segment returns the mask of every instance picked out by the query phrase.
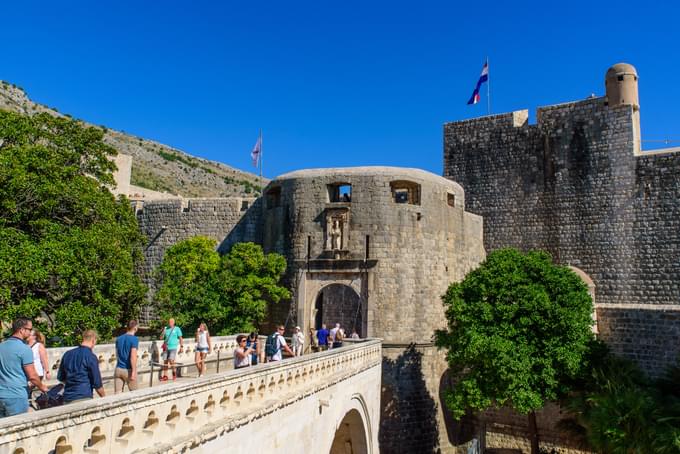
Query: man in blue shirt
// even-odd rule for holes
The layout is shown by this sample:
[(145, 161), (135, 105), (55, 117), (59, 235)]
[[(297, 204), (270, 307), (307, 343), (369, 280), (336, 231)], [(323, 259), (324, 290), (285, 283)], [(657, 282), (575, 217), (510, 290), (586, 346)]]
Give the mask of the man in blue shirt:
[(92, 399), (93, 395), (93, 388), (101, 398), (105, 396), (98, 361), (92, 350), (96, 343), (96, 334), (94, 330), (86, 330), (82, 336), (82, 341), (80, 346), (65, 353), (62, 358), (57, 377), (64, 385), (64, 403), (70, 403), (81, 400)]
[(0, 344), (0, 418), (28, 412), (28, 401), (26, 392), (28, 380), (42, 391), (46, 392), (47, 388), (41, 381), (35, 370), (33, 363), (33, 353), (25, 342), (30, 335), (33, 328), (32, 320), (23, 317), (15, 320), (12, 325), (12, 336)]
[(129, 320), (127, 327), (128, 329), (125, 335), (119, 336), (116, 340), (116, 350), (117, 362), (114, 374), (114, 393), (122, 392), (126, 383), (130, 391), (134, 391), (138, 388), (137, 373), (137, 354), (139, 341), (136, 335), (139, 323), (135, 320)]
[(324, 351), (328, 349), (328, 340), (329, 332), (325, 324), (322, 324), (322, 325), (321, 329), (317, 331), (317, 336), (318, 340), (319, 348), (320, 351)]

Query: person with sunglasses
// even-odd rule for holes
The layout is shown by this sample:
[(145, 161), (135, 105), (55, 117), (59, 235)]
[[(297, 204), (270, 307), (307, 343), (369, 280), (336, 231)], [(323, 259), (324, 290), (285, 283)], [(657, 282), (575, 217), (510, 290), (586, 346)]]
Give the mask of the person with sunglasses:
[(251, 366), (251, 356), (254, 351), (254, 348), (246, 346), (247, 340), (247, 336), (242, 334), (237, 336), (236, 340), (237, 346), (234, 352), (234, 368), (238, 369)]
[(33, 329), (32, 319), (21, 317), (15, 320), (12, 325), (12, 335), (6, 340), (0, 344), (0, 418), (28, 412), (29, 405), (27, 397), (26, 384), (27, 380), (44, 393), (49, 389), (42, 382), (35, 369), (33, 353), (26, 343)]

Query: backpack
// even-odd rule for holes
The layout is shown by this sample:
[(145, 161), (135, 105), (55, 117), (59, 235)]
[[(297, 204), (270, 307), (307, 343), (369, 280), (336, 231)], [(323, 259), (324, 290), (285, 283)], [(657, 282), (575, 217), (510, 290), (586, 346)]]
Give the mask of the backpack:
[(275, 332), (267, 337), (265, 348), (265, 354), (267, 357), (271, 357), (277, 354), (280, 349), (280, 346), (278, 340), (279, 333)]

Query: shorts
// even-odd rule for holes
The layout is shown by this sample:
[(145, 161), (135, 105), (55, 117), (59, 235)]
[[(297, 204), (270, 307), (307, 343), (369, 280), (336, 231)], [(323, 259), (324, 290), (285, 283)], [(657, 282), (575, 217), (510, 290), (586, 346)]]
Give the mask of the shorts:
[(174, 361), (176, 357), (177, 353), (177, 349), (167, 349), (162, 355), (163, 359), (167, 361)]
[(116, 367), (114, 371), (114, 391), (117, 393), (122, 392), (125, 384), (127, 384), (130, 391), (138, 389), (138, 380), (129, 380), (130, 371), (127, 369)]
[(28, 411), (28, 400), (24, 397), (19, 398), (0, 398), (0, 417), (5, 417), (25, 413)]
[(209, 349), (208, 347), (198, 347), (197, 346), (196, 351), (202, 353), (206, 353), (210, 350)]

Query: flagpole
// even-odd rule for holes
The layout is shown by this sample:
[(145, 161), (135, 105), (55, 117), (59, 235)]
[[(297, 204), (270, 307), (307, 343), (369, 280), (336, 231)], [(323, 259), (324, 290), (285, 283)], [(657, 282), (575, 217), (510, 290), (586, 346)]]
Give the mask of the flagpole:
[(260, 184), (262, 181), (262, 174), (263, 176), (262, 167), (263, 145), (262, 140), (262, 129), (260, 129), (260, 151), (259, 155), (260, 173)]
[(487, 69), (487, 114), (490, 115), (491, 113), (491, 108), (490, 87), (490, 73), (489, 60), (488, 55), (486, 59)]

